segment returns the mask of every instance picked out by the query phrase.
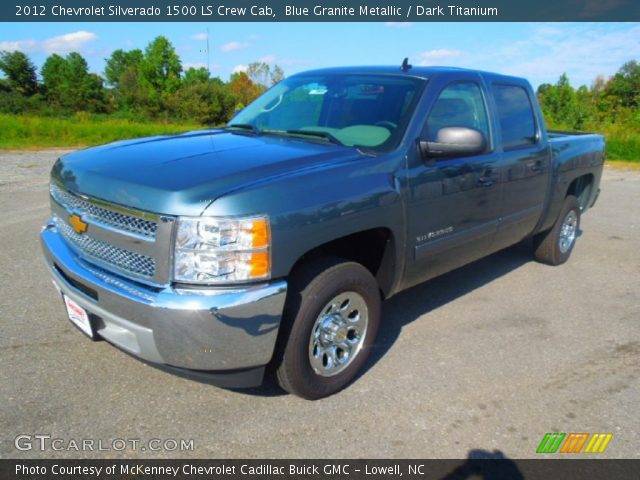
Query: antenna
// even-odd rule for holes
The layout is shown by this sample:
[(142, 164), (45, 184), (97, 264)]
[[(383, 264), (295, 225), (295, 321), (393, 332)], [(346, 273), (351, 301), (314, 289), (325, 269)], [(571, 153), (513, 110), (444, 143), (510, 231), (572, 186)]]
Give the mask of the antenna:
[(207, 27), (206, 30), (206, 46), (207, 66), (207, 70), (209, 78), (211, 76), (210, 69), (210, 58), (209, 39), (209, 27)]
[(405, 57), (403, 61), (401, 66), (401, 70), (404, 72), (406, 72), (412, 68), (412, 65), (408, 63), (408, 57)]

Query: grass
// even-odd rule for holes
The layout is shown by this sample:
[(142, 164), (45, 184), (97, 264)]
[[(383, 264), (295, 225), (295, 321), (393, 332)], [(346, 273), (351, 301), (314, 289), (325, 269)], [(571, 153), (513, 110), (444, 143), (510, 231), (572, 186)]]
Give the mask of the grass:
[[(640, 163), (640, 128), (630, 122), (626, 124), (592, 125), (587, 126), (581, 131), (598, 133), (604, 135), (606, 143), (606, 159), (615, 159), (615, 161), (623, 161), (631, 163)], [(549, 124), (547, 128), (551, 130), (562, 130), (571, 131), (575, 130), (570, 126)]]
[[(77, 147), (101, 144), (123, 139), (154, 135), (175, 133), (202, 128), (199, 124), (185, 124), (167, 123), (125, 119), (111, 116), (78, 114), (68, 117), (47, 117), (41, 116), (0, 114), (0, 149), (30, 149), (60, 147)], [(603, 129), (607, 144), (607, 158), (640, 164), (640, 131), (618, 126), (610, 126)]]
[(60, 147), (76, 147), (102, 144), (121, 139), (175, 133), (202, 128), (199, 124), (180, 124), (153, 122), (144, 122), (113, 118), (106, 116), (94, 116), (78, 114), (74, 116), (64, 118), (0, 114), (0, 149), (26, 149)]
[(607, 158), (622, 160), (629, 162), (634, 162), (640, 164), (640, 133), (626, 132), (613, 132), (609, 133), (605, 131), (606, 145), (606, 154)]

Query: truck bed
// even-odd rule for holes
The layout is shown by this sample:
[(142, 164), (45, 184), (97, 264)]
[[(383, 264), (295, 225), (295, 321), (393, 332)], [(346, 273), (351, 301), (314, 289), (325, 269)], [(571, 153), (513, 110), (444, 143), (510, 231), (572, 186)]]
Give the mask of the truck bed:
[(573, 168), (602, 165), (604, 161), (603, 155), (604, 143), (604, 138), (601, 134), (579, 132), (559, 131), (548, 131), (547, 133), (550, 146), (552, 149), (554, 162), (561, 165), (570, 162)]
[(543, 231), (551, 227), (558, 213), (566, 193), (571, 190), (571, 185), (574, 179), (581, 177), (590, 184), (591, 188), (575, 189), (581, 192), (578, 199), (581, 205), (583, 212), (593, 205), (598, 196), (600, 179), (603, 171), (605, 141), (603, 135), (591, 133), (560, 131), (548, 131), (547, 135), (552, 154), (552, 166), (553, 176), (550, 184), (551, 190), (547, 212), (539, 230)]
[(598, 135), (598, 134), (587, 132), (566, 131), (560, 130), (548, 130), (547, 132), (549, 140), (558, 138), (573, 137), (571, 136), (582, 137), (592, 135)]

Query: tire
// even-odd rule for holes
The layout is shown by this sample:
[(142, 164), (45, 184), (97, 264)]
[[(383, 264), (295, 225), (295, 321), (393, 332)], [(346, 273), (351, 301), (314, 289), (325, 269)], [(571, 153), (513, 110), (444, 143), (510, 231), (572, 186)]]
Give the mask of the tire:
[(564, 202), (554, 226), (549, 230), (539, 234), (534, 237), (534, 255), (538, 261), (551, 265), (559, 265), (565, 263), (569, 258), (575, 244), (580, 224), (581, 209), (578, 200), (575, 196), (566, 196)]
[(275, 358), (277, 380), (281, 387), (288, 392), (309, 400), (319, 399), (336, 393), (351, 383), (365, 364), (376, 336), (380, 320), (381, 300), (377, 282), (368, 270), (359, 264), (336, 258), (329, 258), (310, 263), (293, 274), (290, 280), (288, 297)]

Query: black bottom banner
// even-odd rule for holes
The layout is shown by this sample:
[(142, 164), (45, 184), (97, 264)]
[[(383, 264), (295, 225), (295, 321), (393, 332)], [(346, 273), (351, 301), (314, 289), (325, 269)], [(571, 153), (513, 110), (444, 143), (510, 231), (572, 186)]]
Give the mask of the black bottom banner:
[(133, 479), (181, 479), (198, 480), (221, 479), (321, 479), (378, 480), (386, 479), (427, 480), (460, 480), (467, 479), (498, 480), (539, 479), (638, 479), (640, 472), (640, 460), (549, 459), (517, 460), (503, 458), (493, 459), (482, 459), (457, 460), (215, 460), (0, 460), (0, 480), (92, 479), (96, 480)]

